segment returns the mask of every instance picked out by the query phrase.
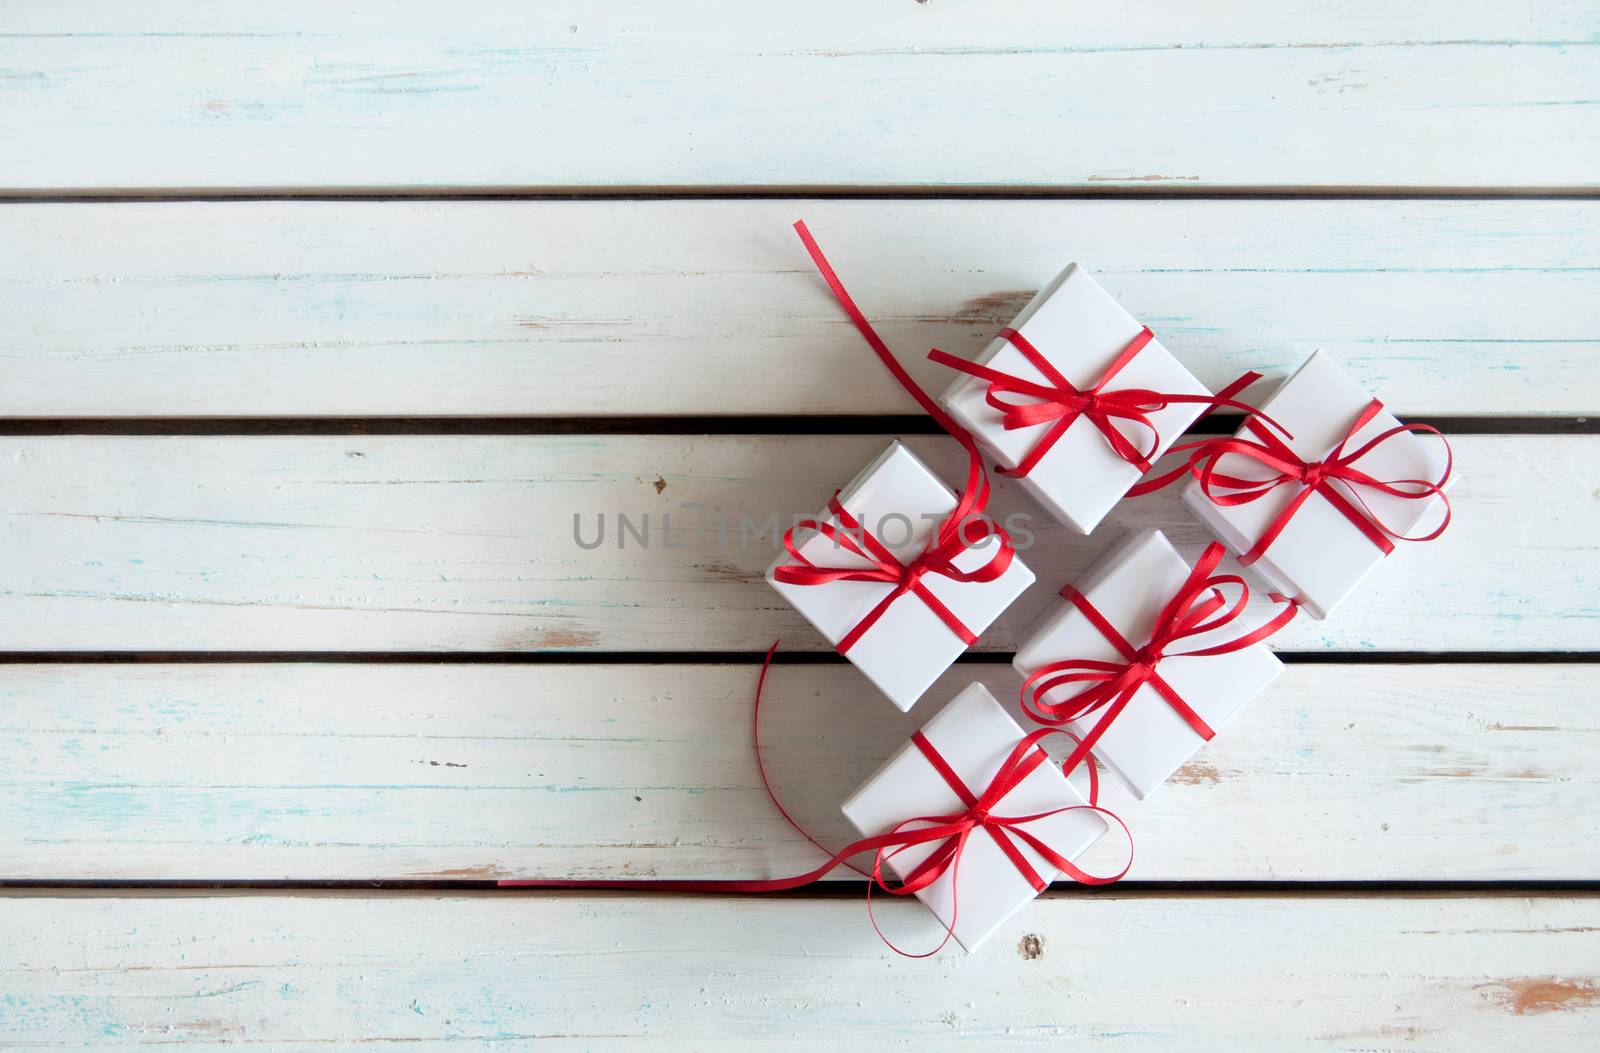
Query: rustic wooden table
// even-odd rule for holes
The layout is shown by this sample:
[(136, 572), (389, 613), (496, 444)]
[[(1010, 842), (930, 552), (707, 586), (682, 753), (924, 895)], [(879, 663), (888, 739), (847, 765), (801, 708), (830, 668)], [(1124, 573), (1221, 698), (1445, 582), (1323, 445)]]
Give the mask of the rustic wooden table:
[[(776, 13), (754, 4), (471, 0), (379, 10), (315, 2), (0, 5), (0, 650), (0, 1049), (385, 1049), (717, 1047), (1080, 1042), (1110, 1049), (1593, 1049), (1600, 1038), (1600, 433), (1600, 7), (1592, 0), (1083, 4), (823, 1)], [(826, 837), (846, 838), (837, 803), (911, 728), (760, 580), (771, 550), (720, 538), (719, 518), (809, 512), (894, 434), (952, 476), (960, 457), (858, 344), (788, 230), (804, 215), (893, 345), (914, 361), (931, 345), (972, 354), (1068, 259), (1080, 260), (1210, 383), (1328, 348), (1403, 416), (1443, 423), (1464, 467), (1456, 523), (1440, 542), (1403, 551), (1333, 618), (1283, 635), (1287, 674), (1155, 797), (1126, 807), (1140, 850), (1130, 882), (1110, 891), (1055, 888), (975, 955), (903, 961), (877, 942), (853, 882), (775, 898), (494, 893), (500, 876), (768, 877), (816, 860), (764, 801), (745, 736), (755, 661), (776, 635), (790, 657), (773, 672), (770, 735), (779, 787)], [(1135, 524), (1162, 526), (1191, 557), (1206, 539), (1169, 496), (1124, 505), (1091, 539), (1043, 529), (1030, 560), (1044, 579), (929, 696), (977, 679), (1010, 694), (1014, 634), (1051, 594)], [(655, 524), (650, 547), (575, 544), (601, 513)], [(882, 910), (897, 933), (933, 931), (918, 906)]]

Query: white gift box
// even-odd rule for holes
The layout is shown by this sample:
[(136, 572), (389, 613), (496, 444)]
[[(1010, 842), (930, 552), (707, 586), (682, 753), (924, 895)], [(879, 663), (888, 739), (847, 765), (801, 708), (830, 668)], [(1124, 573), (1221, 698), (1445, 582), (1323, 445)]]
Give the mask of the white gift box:
[[(1311, 616), (1324, 619), (1384, 557), (1384, 553), (1320, 493), (1310, 496), (1251, 568), (1279, 593), (1296, 597)], [(1342, 440), (1372, 399), (1328, 354), (1317, 350), (1279, 388), (1260, 409), (1293, 435), (1283, 442), (1305, 461), (1323, 458)], [(1298, 483), (1282, 484), (1260, 499), (1232, 506), (1215, 505), (1194, 481), (1184, 489), (1183, 502), (1227, 547), (1245, 554), (1302, 488)], [(1360, 459), (1355, 466), (1378, 480), (1437, 480), (1447, 465), (1442, 443), (1403, 432), (1388, 439)], [(1399, 534), (1412, 533), (1425, 516), (1439, 512), (1440, 499), (1408, 500), (1360, 486), (1355, 492), (1377, 518)], [(1370, 439), (1400, 423), (1386, 411), (1381, 411), (1346, 444), (1345, 453), (1353, 452)], [(1273, 471), (1237, 455), (1223, 458), (1219, 471), (1241, 478), (1269, 478)], [(1249, 439), (1254, 437), (1245, 429), (1238, 436)]]
[[(1136, 649), (1148, 643), (1161, 610), (1184, 584), (1192, 569), (1159, 530), (1137, 534), (1105, 556), (1077, 585), (1078, 591)], [(1093, 746), (1093, 756), (1141, 799), (1172, 775), (1205, 741), (1151, 684), (1145, 683)], [(1234, 652), (1202, 657), (1166, 656), (1157, 663), (1156, 671), (1215, 733), (1282, 671), (1281, 661), (1261, 642)], [(1044, 665), (1073, 659), (1124, 663), (1124, 657), (1073, 602), (1064, 600), (1043, 612), (1014, 656), (1014, 667), (1026, 678)], [(1177, 642), (1173, 651), (1199, 650), (1244, 636), (1268, 618), (1251, 609), (1233, 623)], [(1076, 735), (1086, 735), (1105, 713), (1100, 709), (1066, 725)], [(1052, 689), (1043, 699), (1060, 704), (1078, 693), (1085, 685), (1074, 684)]]
[[(957, 495), (901, 444), (895, 441), (839, 493), (839, 504), (904, 564), (920, 556), (942, 521), (957, 506)], [(901, 595), (845, 655), (901, 710), (905, 712), (968, 646), (915, 592)], [(767, 580), (835, 646), (895, 588), (891, 583), (874, 581), (838, 581), (820, 585), (785, 584), (776, 579), (777, 567), (798, 563), (785, 551), (768, 571)], [(991, 582), (960, 582), (930, 571), (921, 581), (975, 636), (982, 633), (1035, 579), (1021, 559), (1014, 557), (1006, 571)], [(814, 530), (798, 545), (803, 558), (816, 566), (832, 568), (872, 567), (871, 561)], [(952, 561), (958, 570), (973, 571), (990, 562), (998, 542), (991, 538), (966, 550)], [(837, 525), (835, 517), (825, 509), (816, 520)]]
[[(1143, 327), (1082, 268), (1074, 262), (1036, 295), (1010, 325), (1079, 390), (1091, 388)], [(1144, 473), (1115, 452), (1106, 437), (1092, 421), (1080, 415), (1020, 481), (1024, 488), (1060, 521), (1088, 535)], [(940, 403), (1006, 469), (1014, 469), (1051, 427), (1051, 422), (1010, 430), (1003, 428), (1003, 414), (985, 401), (989, 381), (964, 375), (943, 394)], [(1157, 340), (1152, 339), (1107, 385), (1107, 390), (1139, 388), (1170, 394), (1199, 395), (1212, 394)], [(975, 361), (1028, 382), (1047, 383), (1047, 379), (1010, 341), (997, 337)], [(1177, 403), (1148, 415), (1160, 438), (1149, 458), (1153, 463), (1205, 409), (1204, 404)], [(1118, 428), (1142, 452), (1148, 450), (1149, 430), (1123, 421)], [(1027, 397), (1008, 393), (1006, 401), (1027, 402)]]
[[(916, 893), (970, 953), (1038, 893), (985, 828), (970, 835), (959, 868), (959, 909), (954, 901), (951, 871)], [(981, 796), (1025, 733), (982, 684), (970, 684), (922, 727), (922, 734), (976, 797)], [(966, 805), (915, 744), (908, 741), (841, 806), (845, 815), (864, 837), (885, 834), (912, 817), (964, 812)], [(1055, 764), (1046, 762), (1031, 770), (994, 809), (996, 815), (1021, 816), (1073, 808), (1026, 824), (1023, 829), (1069, 860), (1077, 856), (1107, 832), (1108, 822), (1091, 810)], [(902, 879), (932, 854), (941, 842), (934, 841), (905, 848), (886, 860), (885, 867)], [(1010, 838), (1044, 882), (1056, 880), (1062, 874), (1019, 837)]]

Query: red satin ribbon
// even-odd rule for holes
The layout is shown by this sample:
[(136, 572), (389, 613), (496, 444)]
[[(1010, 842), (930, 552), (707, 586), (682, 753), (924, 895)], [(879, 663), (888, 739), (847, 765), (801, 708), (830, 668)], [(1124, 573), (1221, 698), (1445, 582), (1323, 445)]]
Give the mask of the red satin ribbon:
[[(1297, 602), (1273, 593), (1272, 599), (1286, 606), (1265, 624), (1236, 638), (1207, 647), (1186, 651), (1171, 650), (1182, 640), (1216, 631), (1242, 616), (1249, 598), (1248, 587), (1240, 575), (1214, 573), (1224, 554), (1223, 545), (1214, 542), (1208, 546), (1184, 582), (1159, 612), (1147, 643), (1137, 649), (1079, 591), (1068, 584), (1061, 592), (1120, 653), (1123, 662), (1073, 659), (1046, 664), (1029, 675), (1022, 686), (1022, 709), (1035, 721), (1049, 725), (1067, 724), (1101, 710), (1103, 714), (1062, 765), (1067, 773), (1090, 754), (1091, 749), (1146, 683), (1177, 712), (1202, 740), (1210, 741), (1216, 733), (1159, 672), (1160, 661), (1172, 657), (1203, 657), (1235, 652), (1266, 639), (1295, 617)], [(1055, 689), (1076, 684), (1088, 686), (1063, 702), (1049, 702), (1046, 697)], [(1238, 597), (1230, 606), (1222, 590), (1237, 587)]]
[[(838, 581), (870, 581), (890, 584), (894, 587), (836, 643), (837, 653), (846, 654), (902, 595), (914, 594), (968, 647), (978, 638), (921, 580), (925, 574), (936, 573), (962, 583), (995, 581), (1009, 568), (1015, 553), (1010, 544), (996, 544), (994, 556), (973, 571), (960, 571), (952, 561), (980, 539), (980, 534), (994, 534), (998, 529), (985, 519), (969, 520), (964, 530), (941, 542), (942, 534), (936, 534), (926, 549), (909, 563), (903, 563), (846, 510), (835, 493), (828, 506), (838, 524), (810, 519), (801, 521), (784, 534), (783, 545), (798, 563), (779, 567), (773, 576), (780, 582), (796, 585), (823, 585)], [(794, 540), (796, 530), (811, 530), (822, 534), (839, 546), (871, 562), (871, 567), (834, 568), (818, 566), (806, 558)]]
[[(882, 846), (876, 849), (868, 895), (869, 916), (873, 886), (896, 895), (915, 894), (951, 874), (952, 915), (941, 943), (930, 951), (910, 955), (888, 940), (873, 918), (874, 928), (891, 948), (908, 957), (926, 957), (939, 952), (951, 937), (959, 914), (959, 863), (972, 835), (980, 829), (985, 831), (1037, 893), (1049, 887), (1013, 840), (1020, 839), (1060, 872), (1083, 884), (1104, 885), (1124, 877), (1132, 862), (1131, 835), (1118, 816), (1098, 806), (1098, 785), (1092, 780), (1089, 803), (1022, 815), (1002, 815), (995, 812), (1008, 794), (1039, 766), (1051, 762), (1038, 743), (1049, 735), (1063, 733), (1058, 729), (1041, 727), (1018, 741), (982, 794), (975, 794), (919, 730), (911, 736), (914, 744), (964, 805), (963, 811), (909, 818), (893, 828), (888, 836), (913, 836), (918, 839), (896, 847)], [(1088, 874), (1025, 827), (1029, 824), (1064, 812), (1089, 810), (1112, 817), (1129, 837), (1130, 851), (1126, 864), (1116, 875), (1100, 876)], [(897, 888), (888, 885), (882, 873), (883, 864), (908, 847), (937, 840), (939, 846), (906, 874)]]
[[(1252, 419), (1245, 424), (1255, 440), (1238, 437), (1207, 440), (1175, 448), (1173, 452), (1190, 452), (1186, 463), (1145, 485), (1155, 489), (1187, 473), (1194, 476), (1209, 499), (1220, 506), (1236, 506), (1262, 499), (1281, 485), (1296, 485), (1300, 488), (1238, 561), (1246, 566), (1263, 556), (1314, 492), (1322, 496), (1386, 556), (1394, 550), (1393, 540), (1429, 541), (1443, 534), (1453, 514), (1444, 487), (1451, 474), (1454, 454), (1438, 429), (1422, 424), (1402, 424), (1385, 430), (1350, 452), (1345, 449), (1384, 407), (1373, 398), (1329, 453), (1317, 461), (1304, 461), (1287, 444)], [(1355, 466), (1362, 458), (1383, 443), (1403, 433), (1438, 435), (1446, 450), (1446, 464), (1439, 480), (1379, 480)], [(1441, 523), (1428, 534), (1409, 536), (1392, 529), (1374, 513), (1360, 493), (1362, 487), (1405, 500), (1423, 500), (1438, 496), (1444, 503), (1445, 514)], [(1267, 467), (1273, 474), (1264, 479), (1240, 477), (1220, 471), (1222, 459), (1233, 454)]]
[[(1021, 853), (1013, 839), (1020, 839), (1059, 871), (1082, 884), (1099, 885), (1119, 881), (1132, 866), (1131, 833), (1118, 815), (1098, 805), (1098, 785), (1091, 779), (1088, 803), (1023, 815), (1002, 815), (995, 811), (1011, 791), (1038, 766), (1050, 760), (1037, 745), (1049, 735), (1065, 733), (1056, 728), (1041, 728), (1020, 739), (987, 786), (975, 794), (919, 731), (911, 739), (964, 805), (962, 811), (909, 817), (884, 834), (862, 838), (832, 852), (793, 818), (774, 790), (767, 775), (761, 746), (759, 718), (765, 679), (777, 646), (776, 641), (767, 653), (758, 678), (752, 710), (752, 741), (762, 787), (783, 818), (808, 841), (829, 855), (824, 863), (805, 873), (774, 879), (501, 879), (495, 885), (505, 888), (713, 893), (766, 893), (788, 890), (815, 882), (842, 865), (869, 876), (868, 911), (875, 929), (890, 948), (907, 957), (927, 957), (940, 951), (951, 937), (959, 907), (959, 865), (973, 832), (984, 829), (1036, 890), (1043, 891), (1047, 884)], [(948, 873), (954, 910), (942, 941), (930, 951), (913, 954), (903, 951), (884, 935), (871, 911), (872, 887), (892, 895), (910, 895), (931, 885)], [(1083, 870), (1025, 827), (1032, 823), (1068, 811), (1092, 811), (1111, 818), (1129, 838), (1128, 860), (1116, 874), (1094, 875)], [(929, 844), (936, 846), (927, 858), (909, 871), (899, 885), (891, 885), (883, 872), (884, 863), (906, 848)], [(850, 865), (850, 857), (865, 852), (875, 854), (870, 873)]]
[[(956, 506), (930, 538), (922, 554), (904, 564), (845, 510), (835, 493), (828, 508), (843, 529), (811, 518), (798, 523), (783, 535), (784, 546), (797, 563), (778, 567), (773, 576), (782, 583), (814, 587), (838, 581), (875, 581), (894, 586), (836, 645), (836, 651), (845, 655), (902, 595), (912, 594), (929, 607), (949, 629), (969, 647), (977, 638), (922, 580), (928, 572), (966, 583), (994, 581), (1008, 569), (1016, 553), (1005, 530), (982, 516), (991, 492), (978, 447), (970, 435), (938, 406), (906, 372), (851, 297), (801, 220), (794, 227), (818, 270), (846, 314), (881, 361), (906, 391), (963, 445), (969, 456), (967, 479)], [(797, 529), (823, 533), (839, 546), (870, 562), (872, 566), (822, 567), (805, 558), (793, 538)], [(953, 562), (962, 552), (993, 537), (996, 551), (982, 566), (972, 571), (958, 571)]]
[[(1053, 422), (1013, 469), (996, 466), (996, 471), (1007, 476), (1026, 476), (1080, 417), (1089, 421), (1102, 433), (1115, 454), (1143, 472), (1151, 470), (1151, 459), (1161, 446), (1161, 435), (1149, 415), (1180, 403), (1203, 404), (1208, 407), (1197, 420), (1224, 406), (1257, 416), (1260, 411), (1233, 398), (1262, 377), (1257, 372), (1246, 372), (1215, 395), (1176, 394), (1138, 388), (1105, 390), (1107, 385), (1154, 339), (1148, 326), (1125, 345), (1103, 374), (1086, 390), (1075, 387), (1033, 344), (1009, 326), (998, 335), (1012, 344), (1046, 379), (1046, 383), (1031, 381), (935, 349), (927, 356), (934, 361), (988, 382), (986, 402), (1002, 414), (1002, 426), (1009, 431)], [(1116, 422), (1123, 421), (1145, 430), (1148, 445), (1135, 445)], [(1035, 401), (1011, 402), (999, 397), (1003, 394), (1016, 394)]]

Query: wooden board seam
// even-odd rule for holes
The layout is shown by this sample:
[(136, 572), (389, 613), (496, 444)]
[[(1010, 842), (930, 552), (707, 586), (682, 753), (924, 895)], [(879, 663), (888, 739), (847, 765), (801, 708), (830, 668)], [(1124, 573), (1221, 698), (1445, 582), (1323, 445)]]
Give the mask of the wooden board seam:
[[(0, 436), (373, 436), (523, 436), (648, 435), (652, 436), (851, 435), (891, 432), (904, 435), (942, 435), (937, 423), (925, 415), (831, 415), (775, 414), (714, 416), (681, 415), (594, 417), (538, 416), (316, 416), (182, 417), (167, 416), (39, 417), (0, 417)], [(1450, 435), (1600, 435), (1600, 407), (1593, 415), (1545, 416), (1463, 416), (1411, 415), (1410, 423), (1428, 424)], [(1187, 434), (1221, 435), (1233, 432), (1242, 418), (1238, 415), (1220, 414), (1197, 423)]]
[[(608, 888), (582, 889), (501, 888), (492, 880), (336, 879), (289, 880), (189, 879), (0, 879), (0, 898), (20, 893), (64, 891), (107, 894), (108, 899), (129, 894), (171, 892), (207, 892), (216, 894), (350, 892), (389, 896), (412, 892), (483, 893), (506, 896), (547, 898), (565, 896), (646, 896), (652, 899), (704, 898), (833, 899), (862, 896), (866, 880), (846, 876), (784, 891), (769, 893), (704, 892), (692, 893)], [(1054, 881), (1042, 895), (1104, 898), (1263, 897), (1374, 899), (1415, 896), (1600, 898), (1600, 880), (1558, 880), (1512, 879), (1479, 881), (1413, 880), (1296, 881), (1123, 881), (1110, 886), (1087, 886), (1068, 881)]]
[(444, 187), (275, 187), (99, 188), (95, 187), (11, 188), (0, 194), (0, 204), (58, 203), (62, 204), (293, 201), (427, 202), (476, 201), (551, 201), (600, 200), (613, 202), (679, 200), (993, 200), (1272, 200), (1565, 200), (1600, 197), (1600, 188), (1579, 184), (1560, 186), (1537, 185), (1492, 187), (1458, 186), (1317, 185), (1162, 187), (1110, 185), (1104, 187), (1003, 185), (971, 185), (945, 183), (926, 185), (688, 185)]
[[(0, 651), (0, 665), (125, 665), (158, 664), (212, 665), (250, 664), (497, 665), (691, 665), (696, 666), (741, 665), (758, 668), (765, 654), (761, 651), (541, 651), (531, 652), (489, 651), (92, 651), (46, 650), (38, 651)], [(1495, 665), (1600, 664), (1600, 651), (1278, 651), (1277, 656), (1287, 664), (1362, 665)], [(775, 666), (847, 665), (848, 660), (831, 651), (778, 651), (772, 660)], [(1004, 651), (969, 651), (957, 658), (955, 666), (1009, 665), (1012, 655)]]

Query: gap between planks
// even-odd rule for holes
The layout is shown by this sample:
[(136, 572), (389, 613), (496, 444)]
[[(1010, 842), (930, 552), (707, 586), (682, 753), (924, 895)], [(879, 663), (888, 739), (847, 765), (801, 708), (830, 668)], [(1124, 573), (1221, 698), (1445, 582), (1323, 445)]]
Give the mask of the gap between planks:
[[(894, 433), (904, 435), (941, 435), (945, 432), (927, 415), (794, 415), (682, 415), (595, 417), (525, 416), (330, 417), (314, 416), (260, 417), (117, 416), (99, 417), (0, 417), (0, 436), (401, 436), (638, 435), (661, 436), (712, 435), (810, 436)], [(1600, 416), (1527, 417), (1528, 416), (1411, 416), (1407, 422), (1433, 426), (1449, 435), (1543, 435), (1600, 434)], [(1228, 435), (1239, 427), (1240, 415), (1220, 414), (1199, 422), (1188, 434)]]
[[(773, 893), (692, 892), (615, 889), (571, 889), (501, 888), (487, 881), (324, 880), (320, 881), (88, 880), (0, 880), (0, 899), (48, 898), (101, 899), (232, 898), (431, 898), (440, 893), (459, 898), (513, 898), (566, 899), (648, 897), (651, 901), (736, 900), (834, 900), (864, 897), (865, 879), (825, 881)], [(1248, 881), (1125, 881), (1098, 888), (1069, 882), (1053, 882), (1039, 899), (1131, 900), (1135, 899), (1258, 900), (1535, 899), (1600, 900), (1600, 881), (1363, 881), (1337, 882)]]
[[(0, 879), (0, 899), (33, 893), (78, 895), (83, 898), (127, 898), (144, 897), (343, 894), (396, 896), (437, 893), (550, 898), (647, 896), (653, 900), (698, 899), (702, 898), (831, 900), (864, 895), (865, 879), (842, 878), (770, 893), (656, 891), (648, 889), (502, 888), (490, 880), (327, 879), (323, 880), (89, 879)], [(1122, 881), (1110, 886), (1089, 886), (1067, 881), (1053, 882), (1041, 897), (1198, 899), (1293, 898), (1299, 899), (1498, 898), (1600, 898), (1600, 880), (1370, 881)]]
[[(146, 664), (215, 665), (245, 664), (430, 665), (620, 665), (703, 666), (736, 665), (759, 667), (766, 654), (761, 651), (542, 651), (536, 652), (454, 651), (93, 651), (49, 650), (45, 651), (0, 651), (0, 665), (79, 664), (93, 665)], [(1600, 649), (1589, 651), (1274, 651), (1287, 664), (1368, 665), (1425, 665), (1588, 664), (1600, 662)], [(772, 656), (773, 666), (844, 666), (849, 659), (830, 651), (779, 651)], [(956, 659), (955, 666), (1008, 665), (1013, 658), (1010, 652), (969, 651)]]
[(1600, 186), (1505, 186), (1501, 187), (1286, 185), (1273, 187), (1237, 186), (1185, 187), (1168, 185), (1087, 187), (1068, 185), (1045, 187), (1014, 185), (853, 185), (822, 187), (799, 184), (782, 185), (470, 187), (261, 187), (232, 189), (224, 187), (142, 188), (47, 187), (10, 189), (0, 195), (0, 205), (16, 203), (57, 203), (61, 204), (313, 201), (600, 201), (749, 200), (976, 200), (1240, 200), (1562, 200), (1600, 198)]

